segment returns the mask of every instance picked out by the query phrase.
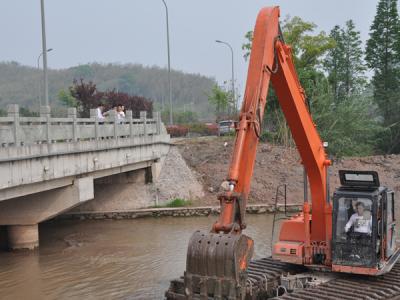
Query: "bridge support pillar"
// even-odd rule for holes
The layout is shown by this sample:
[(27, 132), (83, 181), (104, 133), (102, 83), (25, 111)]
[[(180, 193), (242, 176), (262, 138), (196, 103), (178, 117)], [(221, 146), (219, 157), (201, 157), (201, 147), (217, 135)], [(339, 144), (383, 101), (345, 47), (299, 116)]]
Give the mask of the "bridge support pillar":
[(0, 201), (0, 226), (6, 226), (7, 230), (7, 248), (12, 249), (33, 249), (39, 246), (39, 240), (38, 225), (39, 223), (50, 219), (68, 210), (93, 198), (94, 194), (93, 177), (83, 177), (74, 179), (73, 184), (68, 186), (58, 188), (42, 192), (16, 198), (10, 200)]
[(162, 157), (158, 160), (153, 162), (153, 163), (151, 166), (152, 182), (157, 182), (158, 179), (160, 175), (161, 171), (162, 168), (165, 160), (165, 157)]
[(27, 249), (31, 250), (39, 246), (39, 240), (38, 223), (33, 225), (11, 225), (7, 227), (8, 237), (8, 247), (12, 250)]

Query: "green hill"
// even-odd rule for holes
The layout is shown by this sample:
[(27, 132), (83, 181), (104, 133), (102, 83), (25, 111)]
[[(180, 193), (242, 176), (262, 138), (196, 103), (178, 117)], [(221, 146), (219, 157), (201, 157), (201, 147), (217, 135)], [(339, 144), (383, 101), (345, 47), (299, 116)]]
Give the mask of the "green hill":
[[(127, 64), (123, 65), (115, 64), (102, 64), (94, 63), (63, 69), (49, 69), (49, 97), (53, 110), (63, 110), (62, 105), (58, 99), (58, 94), (61, 89), (66, 89), (72, 84), (73, 80), (82, 78), (86, 81), (93, 81), (97, 86), (99, 90), (115, 89), (119, 91), (146, 97), (152, 99), (157, 110), (162, 110), (164, 103), (167, 110), (168, 106), (168, 89), (167, 70), (156, 67), (146, 67), (139, 65)], [(21, 65), (15, 62), (2, 62), (0, 66), (0, 109), (6, 109), (6, 104), (15, 103), (34, 111), (38, 111), (39, 95), (42, 72), (35, 68)], [(190, 74), (172, 70), (171, 77), (174, 110), (179, 111), (189, 110), (195, 111), (201, 119), (212, 119), (214, 115), (208, 101), (207, 95), (215, 84), (215, 80), (198, 74)]]

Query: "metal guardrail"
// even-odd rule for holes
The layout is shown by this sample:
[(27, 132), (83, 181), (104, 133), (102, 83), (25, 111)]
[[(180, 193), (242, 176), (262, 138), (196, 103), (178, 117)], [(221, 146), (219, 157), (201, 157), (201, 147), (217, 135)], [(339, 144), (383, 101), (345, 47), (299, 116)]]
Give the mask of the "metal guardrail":
[(7, 147), (37, 144), (47, 144), (63, 142), (76, 142), (84, 140), (123, 138), (145, 135), (156, 135), (164, 133), (165, 129), (161, 122), (161, 117), (159, 112), (153, 112), (153, 118), (147, 118), (147, 112), (141, 111), (139, 119), (134, 119), (130, 110), (126, 111), (126, 117), (122, 120), (118, 119), (114, 111), (110, 112), (109, 116), (102, 121), (97, 118), (95, 109), (90, 110), (90, 118), (78, 118), (76, 108), (68, 108), (67, 118), (57, 118), (51, 117), (50, 107), (45, 106), (41, 107), (40, 113), (40, 117), (21, 117), (19, 113), (19, 109), (18, 105), (13, 104), (8, 106), (7, 113), (7, 117), (0, 117), (0, 142), (2, 147)]

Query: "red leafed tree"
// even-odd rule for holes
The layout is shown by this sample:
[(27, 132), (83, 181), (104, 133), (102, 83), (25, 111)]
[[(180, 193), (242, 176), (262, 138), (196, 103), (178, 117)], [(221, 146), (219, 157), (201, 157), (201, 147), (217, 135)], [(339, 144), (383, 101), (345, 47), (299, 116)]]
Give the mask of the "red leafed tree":
[(130, 95), (126, 93), (117, 92), (113, 89), (105, 92), (98, 91), (96, 85), (91, 80), (86, 84), (82, 78), (80, 81), (76, 80), (73, 81), (73, 85), (69, 88), (70, 94), (76, 99), (79, 104), (78, 108), (81, 116), (84, 117), (89, 117), (90, 113), (90, 109), (96, 108), (101, 103), (105, 105), (106, 110), (110, 109), (119, 104), (125, 106), (125, 109), (132, 110), (133, 117), (138, 118), (140, 115), (140, 111), (147, 111), (149, 118), (152, 114), (152, 101), (144, 97), (134, 95)]
[(149, 117), (151, 117), (153, 105), (151, 100), (144, 97), (134, 95), (130, 95), (126, 93), (118, 92), (112, 90), (104, 92), (104, 98), (106, 99), (107, 103), (111, 108), (119, 104), (125, 106), (125, 109), (132, 110), (133, 117), (138, 118), (140, 115), (140, 111), (146, 111)]
[(72, 86), (69, 87), (70, 94), (76, 99), (79, 104), (78, 109), (82, 117), (89, 117), (91, 107), (92, 108), (97, 108), (98, 104), (102, 102), (103, 93), (97, 91), (96, 85), (91, 81), (85, 83), (83, 79), (79, 81), (75, 79)]

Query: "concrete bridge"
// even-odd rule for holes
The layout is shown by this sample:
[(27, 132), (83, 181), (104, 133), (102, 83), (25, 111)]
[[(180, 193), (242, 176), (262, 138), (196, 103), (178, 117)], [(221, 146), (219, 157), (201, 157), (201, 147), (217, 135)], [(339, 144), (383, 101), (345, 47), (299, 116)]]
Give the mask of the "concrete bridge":
[(98, 179), (113, 175), (135, 177), (136, 172), (141, 171), (147, 182), (157, 178), (163, 159), (169, 151), (170, 140), (158, 112), (153, 112), (152, 118), (148, 118), (146, 112), (140, 112), (140, 119), (133, 118), (131, 110), (126, 112), (126, 117), (121, 123), (113, 113), (105, 120), (99, 121), (93, 109), (90, 113), (90, 118), (78, 118), (76, 108), (68, 108), (68, 117), (61, 118), (51, 117), (50, 107), (41, 107), (40, 117), (20, 117), (18, 105), (9, 105), (7, 117), (0, 117), (0, 226), (6, 234), (8, 248), (14, 249), (27, 248), (31, 249), (37, 247), (39, 243), (38, 224), (78, 205), (94, 198), (94, 184)]

